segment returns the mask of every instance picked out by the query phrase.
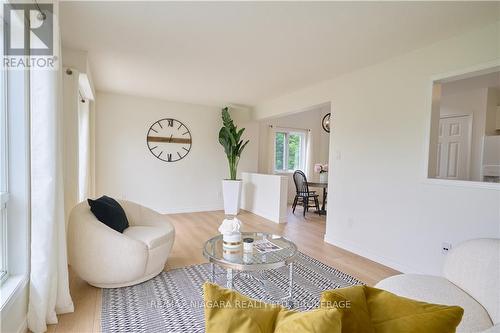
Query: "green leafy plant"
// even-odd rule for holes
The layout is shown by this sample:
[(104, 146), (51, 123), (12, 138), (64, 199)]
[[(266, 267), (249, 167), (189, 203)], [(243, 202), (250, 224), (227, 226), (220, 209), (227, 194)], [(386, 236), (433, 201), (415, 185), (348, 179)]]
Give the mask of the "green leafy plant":
[(232, 120), (227, 107), (222, 109), (222, 116), (223, 126), (219, 132), (219, 142), (223, 147), (228, 160), (230, 175), (230, 180), (236, 180), (237, 170), (238, 165), (242, 152), (249, 141), (243, 142), (241, 138), (245, 128), (238, 129), (234, 124), (233, 120)]

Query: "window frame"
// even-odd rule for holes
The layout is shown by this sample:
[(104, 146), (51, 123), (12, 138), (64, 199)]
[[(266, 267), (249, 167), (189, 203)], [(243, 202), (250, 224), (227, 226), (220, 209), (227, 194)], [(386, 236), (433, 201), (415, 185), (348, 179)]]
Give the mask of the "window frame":
[[(8, 71), (4, 69), (0, 69), (0, 95), (1, 93), (0, 104), (0, 216), (0, 245), (1, 249), (0, 256), (0, 285), (7, 279), (9, 270), (8, 259), (8, 241), (7, 237), (8, 235), (7, 204), (9, 200), (8, 185), (8, 168), (9, 170), (8, 149), (9, 146), (8, 141), (9, 134), (8, 127), (7, 102), (7, 82)], [(0, 51), (3, 55), (3, 37), (0, 47)]]
[(428, 98), (427, 111), (426, 115), (427, 119), (425, 139), (425, 146), (424, 162), (421, 167), (421, 172), (420, 183), (438, 186), (448, 186), (466, 188), (476, 188), (500, 191), (500, 183), (494, 183), (464, 180), (456, 180), (433, 178), (431, 173), (429, 172), (431, 163), (430, 160), (432, 155), (434, 155), (431, 146), (431, 142), (433, 129), (432, 122), (432, 118), (435, 113), (433, 110), (433, 106), (435, 102), (432, 97), (433, 97), (435, 90), (435, 83), (441, 81), (447, 80), (460, 77), (465, 78), (470, 77), (479, 72), (484, 73), (500, 70), (500, 60), (493, 60), (473, 66), (435, 75), (429, 76), (428, 81), (427, 94)]
[[(306, 146), (307, 134), (308, 130), (304, 129), (283, 128), (279, 127), (273, 127), (273, 169), (274, 173), (279, 174), (286, 174), (295, 172), (297, 170), (304, 170), (306, 162)], [(301, 136), (301, 141), (299, 155), (299, 166), (295, 169), (288, 169), (289, 147), (289, 136), (294, 134)], [(277, 169), (276, 160), (276, 139), (277, 133), (281, 133), (285, 134), (284, 142), (283, 163), (284, 169)]]
[[(31, 177), (30, 166), (30, 70), (29, 67), (22, 69), (7, 69), (1, 68), (4, 81), (3, 91), (5, 95), (4, 103), (5, 119), (5, 130), (0, 135), (6, 137), (5, 183), (8, 188), (8, 195), (3, 195), (4, 202), (8, 200), (7, 207), (8, 216), (5, 222), (5, 260), (8, 264), (7, 274), (4, 274), (3, 279), (0, 283), (0, 314), (2, 318), (9, 318), (16, 309), (20, 299), (24, 297), (29, 280), (30, 240), (30, 183)], [(0, 30), (0, 52), (3, 52), (3, 24)], [(7, 0), (6, 4), (12, 1)]]

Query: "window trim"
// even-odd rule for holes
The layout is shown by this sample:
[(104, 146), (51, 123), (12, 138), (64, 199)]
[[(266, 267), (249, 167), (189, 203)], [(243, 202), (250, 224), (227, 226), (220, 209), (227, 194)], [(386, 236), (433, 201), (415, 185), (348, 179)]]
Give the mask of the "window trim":
[(0, 219), (1, 223), (0, 228), (0, 244), (1, 248), (0, 257), (0, 286), (7, 279), (9, 275), (8, 234), (8, 227), (7, 204), (9, 200), (9, 187), (8, 183), (9, 167), (8, 149), (9, 145), (9, 131), (8, 127), (9, 122), (7, 108), (8, 99), (7, 86), (8, 71), (3, 69), (0, 78), (1, 82), (0, 85), (1, 89), (0, 93), (2, 96), (2, 102), (0, 106), (0, 125), (2, 137), (0, 139), (0, 163), (1, 167), (0, 176)]
[[(306, 145), (308, 129), (289, 128), (281, 127), (273, 127), (273, 172), (276, 174), (288, 174), (293, 173), (297, 170), (304, 170), (306, 163), (306, 157), (307, 151), (306, 152), (307, 143)], [(299, 167), (293, 170), (288, 169), (288, 163), (289, 149), (288, 138), (290, 134), (298, 134), (302, 136), (300, 151)], [(276, 133), (285, 133), (283, 164), (287, 168), (283, 169), (276, 169)]]
[(2, 297), (0, 297), (0, 309), (2, 309), (11, 298), (7, 293), (13, 292), (11, 280), (15, 280), (21, 276), (23, 282), (29, 275), (30, 231), (30, 149), (30, 125), (29, 70), (11, 70), (5, 76), (6, 81), (5, 88), (6, 97), (5, 101), (7, 157), (6, 162), (8, 197), (8, 203), (7, 207), (8, 215), (6, 222), (7, 233), (6, 240), (7, 273), (4, 280), (0, 286)]
[[(30, 71), (28, 67), (22, 70), (4, 70), (4, 87), (5, 97), (6, 143), (6, 178), (8, 190), (8, 218), (6, 223), (7, 231), (6, 253), (8, 264), (8, 271), (4, 280), (0, 285), (0, 316), (8, 318), (15, 311), (19, 311), (18, 300), (26, 295), (29, 278), (30, 242), (30, 217), (31, 213), (30, 202), (30, 87)], [(4, 45), (2, 41), (0, 48), (0, 53)], [(10, 0), (5, 3), (12, 3)]]
[(2, 267), (0, 267), (0, 286), (6, 280), (9, 275), (8, 245), (8, 241), (7, 237), (8, 233), (7, 210), (7, 203), (9, 199), (9, 195), (8, 192), (0, 192), (0, 211), (2, 223), (0, 226), (1, 230), (0, 229), (2, 240), (0, 246), (2, 247), (1, 252), (1, 257)]
[(7, 167), (7, 184), (9, 191), (7, 230), (7, 251), (8, 271), (0, 287), (0, 312), (2, 316), (10, 311), (10, 307), (23, 293), (29, 277), (30, 243), (30, 218), (31, 212), (30, 203), (30, 119), (29, 70), (12, 70), (6, 76), (6, 101)]

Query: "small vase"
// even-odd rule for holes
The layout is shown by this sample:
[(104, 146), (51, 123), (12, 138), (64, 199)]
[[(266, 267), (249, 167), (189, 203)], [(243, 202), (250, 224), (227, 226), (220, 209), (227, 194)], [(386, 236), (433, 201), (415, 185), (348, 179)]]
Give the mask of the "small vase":
[(233, 262), (237, 262), (241, 258), (243, 251), (242, 252), (241, 232), (235, 232), (228, 234), (223, 234), (223, 259)]
[(319, 176), (320, 182), (323, 183), (327, 183), (328, 181), (328, 172), (321, 172)]
[(241, 237), (241, 233), (239, 232), (232, 232), (234, 233), (223, 234), (223, 246), (226, 248), (239, 248), (242, 244)]

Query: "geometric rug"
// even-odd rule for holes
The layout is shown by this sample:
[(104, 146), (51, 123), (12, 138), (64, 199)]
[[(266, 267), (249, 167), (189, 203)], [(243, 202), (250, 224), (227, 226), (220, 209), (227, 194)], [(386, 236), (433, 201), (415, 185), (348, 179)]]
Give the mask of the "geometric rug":
[[(210, 265), (206, 263), (165, 271), (148, 281), (134, 286), (102, 290), (102, 303), (101, 326), (102, 332), (137, 332), (152, 333), (167, 332), (171, 333), (204, 332), (204, 314), (203, 307), (202, 286), (205, 281), (209, 281), (210, 273)], [(321, 291), (351, 286), (363, 283), (353, 277), (302, 253), (298, 252), (294, 263), (293, 310), (302, 311), (318, 307)], [(274, 302), (278, 299), (285, 296), (283, 292), (288, 290), (288, 267), (284, 267), (271, 271), (266, 271), (263, 276), (258, 276), (258, 280), (248, 276), (236, 276), (233, 280), (234, 289), (241, 293), (250, 297), (268, 302)], [(222, 270), (218, 268), (218, 284), (225, 286), (225, 278)]]

